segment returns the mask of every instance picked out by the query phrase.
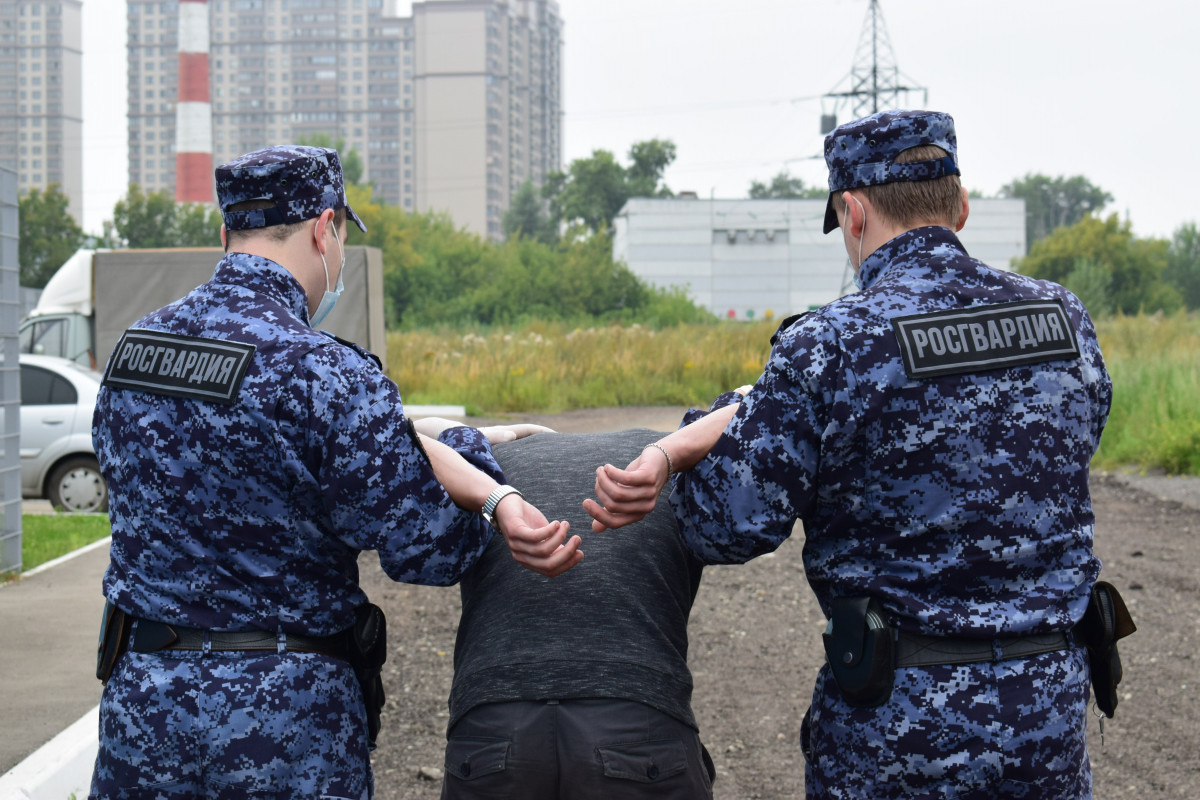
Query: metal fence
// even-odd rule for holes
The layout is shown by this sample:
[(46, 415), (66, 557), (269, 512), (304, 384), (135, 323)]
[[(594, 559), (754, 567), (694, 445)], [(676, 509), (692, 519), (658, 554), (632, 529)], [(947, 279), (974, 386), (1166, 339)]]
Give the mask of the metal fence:
[(19, 282), (18, 231), (18, 189), (17, 174), (9, 169), (0, 167), (0, 484), (3, 513), (3, 527), (0, 531), (0, 573), (20, 570), (22, 565), (20, 446), (20, 384), (18, 328), (22, 310), (22, 297)]

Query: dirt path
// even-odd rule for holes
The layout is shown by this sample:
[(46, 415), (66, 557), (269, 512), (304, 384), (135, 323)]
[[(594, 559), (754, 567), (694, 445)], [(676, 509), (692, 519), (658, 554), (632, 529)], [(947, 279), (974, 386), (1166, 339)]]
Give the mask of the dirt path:
[[(1200, 479), (1170, 479), (1138, 489), (1128, 477), (1093, 476), (1093, 497), (1097, 518), (1096, 549), (1104, 563), (1103, 577), (1122, 589), (1140, 631), (1121, 646), (1126, 675), (1116, 719), (1106, 722), (1103, 748), (1095, 720), (1088, 722), (1096, 797), (1105, 800), (1176, 800), (1200, 796), (1200, 702), (1197, 648), (1200, 636)], [(801, 563), (802, 531), (775, 552), (741, 567), (708, 567), (690, 621), (690, 663), (696, 683), (693, 704), (704, 740), (718, 766), (717, 799), (803, 798), (803, 759), (798, 746), (799, 727), (822, 655), (819, 635), (825, 621), (804, 580)], [(388, 610), (391, 648), (384, 678), (388, 696), (379, 750), (374, 755), (378, 799), (438, 798), (440, 782), (419, 777), (420, 770), (441, 770), (459, 599), (458, 591), (393, 584), (364, 558), (363, 581), (370, 595)], [(596, 431), (641, 426), (671, 430), (683, 409), (625, 409), (571, 412), (551, 417), (519, 417), (566, 431)]]

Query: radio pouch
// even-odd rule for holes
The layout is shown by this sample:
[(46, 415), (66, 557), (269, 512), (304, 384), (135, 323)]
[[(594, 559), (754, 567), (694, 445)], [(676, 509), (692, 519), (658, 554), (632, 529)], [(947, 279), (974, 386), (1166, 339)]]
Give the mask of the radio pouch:
[(382, 609), (370, 602), (356, 608), (356, 621), (350, 636), (349, 659), (361, 687), (367, 716), (369, 744), (371, 750), (375, 749), (381, 722), (380, 713), (385, 701), (381, 670), (387, 656), (386, 633), (386, 620)]
[(96, 677), (105, 684), (115, 668), (116, 661), (127, 648), (131, 625), (131, 618), (112, 602), (106, 600), (101, 622), (97, 654)]
[(1118, 591), (1108, 582), (1098, 581), (1093, 588), (1085, 614), (1076, 628), (1076, 633), (1081, 643), (1087, 647), (1093, 692), (1096, 704), (1103, 714), (1110, 718), (1114, 715), (1118, 700), (1117, 688), (1123, 677), (1122, 666), (1116, 642), (1135, 632), (1136, 627)]
[(865, 597), (843, 597), (833, 599), (830, 621), (822, 638), (832, 674), (846, 702), (854, 707), (867, 708), (878, 706), (887, 702), (891, 695), (895, 678), (893, 630), (886, 623), (882, 607), (876, 599)]

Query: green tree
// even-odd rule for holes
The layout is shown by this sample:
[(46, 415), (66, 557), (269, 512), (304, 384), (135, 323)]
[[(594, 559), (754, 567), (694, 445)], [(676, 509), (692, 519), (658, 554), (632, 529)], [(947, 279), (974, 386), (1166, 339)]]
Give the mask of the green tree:
[(634, 143), (631, 147), (628, 155), (631, 163), (626, 170), (626, 182), (630, 197), (669, 197), (674, 195), (664, 184), (660, 186), (664, 171), (676, 159), (676, 146), (671, 140), (655, 139)]
[(338, 138), (335, 142), (331, 134), (324, 132), (318, 132), (301, 135), (295, 143), (303, 145), (333, 149), (337, 150), (342, 168), (345, 184), (361, 184), (364, 172), (364, 165), (360, 155), (356, 149), (348, 148), (344, 138)]
[(42, 289), (47, 281), (67, 259), (85, 243), (85, 234), (68, 213), (69, 199), (57, 184), (52, 184), (44, 190), (32, 189), (20, 198), (18, 203), (19, 263), (20, 285)]
[(1031, 252), (1034, 245), (1059, 227), (1075, 225), (1088, 214), (1098, 214), (1113, 199), (1109, 193), (1091, 183), (1082, 176), (1052, 178), (1039, 174), (1027, 174), (1024, 178), (1015, 180), (1001, 188), (999, 196), (1024, 199), (1026, 206), (1026, 231), (1027, 253)]
[(1189, 222), (1175, 231), (1168, 252), (1168, 266), (1164, 274), (1164, 280), (1176, 288), (1181, 295), (1186, 306), (1193, 310), (1200, 309), (1200, 233), (1195, 222)]
[(557, 225), (545, 212), (537, 189), (527, 180), (519, 189), (503, 217), (503, 230), (506, 237), (523, 236), (549, 244), (555, 243), (558, 239)]
[(628, 155), (632, 163), (628, 168), (622, 166), (610, 151), (596, 149), (590, 157), (573, 160), (566, 172), (557, 172), (549, 174), (542, 191), (549, 204), (551, 219), (569, 226), (578, 225), (593, 232), (608, 231), (616, 215), (630, 197), (670, 197), (672, 193), (661, 181), (665, 169), (674, 161), (676, 153), (675, 145), (667, 140), (654, 139), (633, 144)]
[(221, 219), (219, 211), (211, 205), (199, 203), (178, 203), (165, 191), (144, 193), (138, 185), (131, 184), (127, 193), (114, 207), (111, 228), (106, 224), (105, 237), (115, 244), (133, 248), (200, 247), (220, 246), (219, 234)]
[(176, 228), (175, 247), (221, 247), (220, 231), (223, 221), (220, 211), (216, 207), (201, 203), (186, 203), (177, 205), (175, 221)]
[(1168, 260), (1168, 244), (1167, 240), (1135, 238), (1129, 223), (1121, 223), (1115, 214), (1102, 221), (1088, 215), (1072, 226), (1059, 227), (1044, 239), (1036, 243), (1028, 255), (1017, 262), (1017, 269), (1030, 276), (1070, 284), (1073, 273), (1083, 265), (1085, 270), (1074, 277), (1095, 287), (1096, 279), (1093, 270), (1101, 270), (1109, 276), (1108, 293), (1112, 310), (1127, 314), (1162, 310), (1169, 313), (1179, 309), (1182, 303), (1178, 290), (1162, 281)]
[(1112, 313), (1113, 307), (1111, 294), (1112, 276), (1104, 267), (1084, 258), (1076, 260), (1075, 268), (1064, 278), (1063, 285), (1077, 296), (1093, 317), (1105, 316)]
[(806, 185), (803, 179), (791, 176), (787, 170), (782, 170), (772, 178), (768, 185), (755, 180), (750, 184), (749, 195), (750, 199), (826, 199), (830, 193), (826, 187)]

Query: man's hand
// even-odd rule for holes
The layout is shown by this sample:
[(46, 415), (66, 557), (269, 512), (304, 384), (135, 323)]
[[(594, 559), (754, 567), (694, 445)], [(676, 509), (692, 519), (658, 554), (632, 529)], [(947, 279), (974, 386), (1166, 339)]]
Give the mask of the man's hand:
[(412, 420), (413, 426), (417, 432), (432, 439), (438, 439), (441, 433), (450, 428), (464, 426), (465, 423), (440, 417), (432, 416), (428, 417), (416, 418)]
[(641, 520), (654, 509), (660, 494), (668, 479), (668, 465), (665, 455), (655, 447), (647, 447), (624, 471), (608, 464), (597, 468), (595, 488), (596, 500), (586, 499), (583, 504), (585, 511), (593, 517), (592, 530), (598, 533), (610, 528), (614, 529)]
[(568, 541), (569, 523), (562, 521), (548, 522), (541, 511), (516, 494), (511, 494), (501, 499), (495, 510), (496, 525), (504, 537), (515, 560), (524, 567), (547, 577), (557, 577), (581, 561), (584, 555), (579, 549), (581, 538), (573, 535)]
[(519, 423), (510, 425), (488, 426), (479, 428), (491, 444), (511, 441), (540, 433), (554, 433), (554, 430), (544, 426), (530, 423)]

